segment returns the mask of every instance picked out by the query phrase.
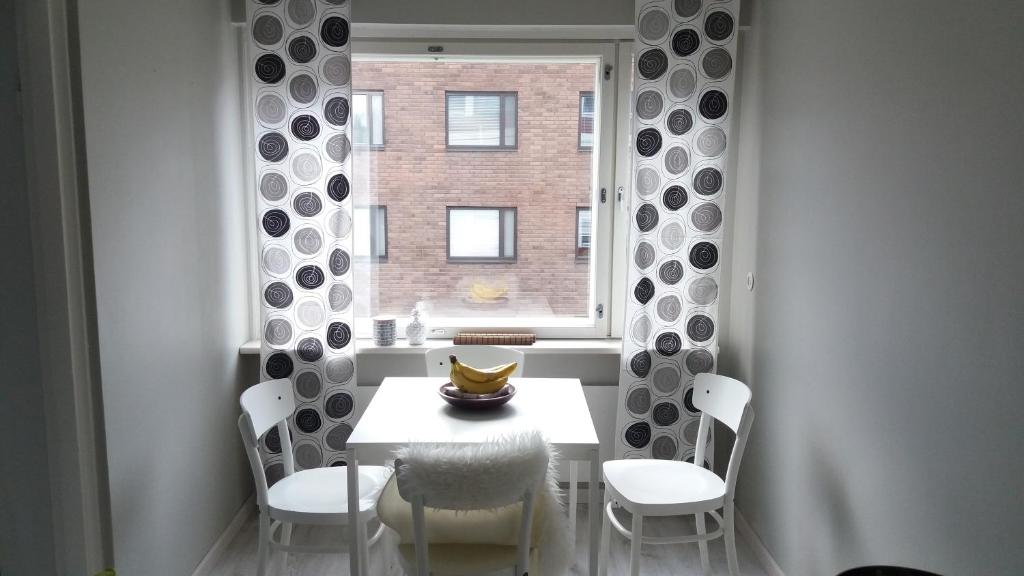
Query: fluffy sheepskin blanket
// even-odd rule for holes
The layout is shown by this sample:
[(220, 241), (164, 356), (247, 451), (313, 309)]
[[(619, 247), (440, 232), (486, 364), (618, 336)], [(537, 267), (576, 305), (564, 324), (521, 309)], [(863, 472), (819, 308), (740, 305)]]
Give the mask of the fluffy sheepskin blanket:
[[(541, 576), (556, 576), (566, 573), (571, 563), (572, 541), (557, 479), (557, 454), (539, 432), (525, 432), (499, 437), (487, 443), (467, 445), (437, 444), (413, 444), (396, 451), (396, 457), (399, 491), (406, 502), (416, 495), (424, 495), (425, 506), (453, 510), (485, 510), (501, 508), (519, 501), (528, 488), (536, 491), (532, 540), (536, 549), (535, 564), (529, 572)], [(539, 480), (539, 487), (531, 483)]]

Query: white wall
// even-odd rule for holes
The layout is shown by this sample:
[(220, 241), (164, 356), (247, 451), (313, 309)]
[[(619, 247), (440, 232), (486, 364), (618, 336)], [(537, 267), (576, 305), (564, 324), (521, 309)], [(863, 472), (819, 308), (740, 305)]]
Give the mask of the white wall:
[(0, 203), (0, 237), (7, 248), (0, 250), (0, 265), (5, 281), (0, 284), (0, 363), (2, 390), (0, 405), (0, 420), (5, 438), (0, 444), (0, 525), (0, 574), (56, 574), (47, 442), (43, 391), (41, 383), (33, 276), (34, 272), (29, 201), (25, 175), (20, 104), (17, 37), (15, 33), (14, 0), (0, 0), (0, 13), (8, 16), (0, 19), (0, 135), (0, 172), (4, 173)]
[[(722, 369), (752, 383), (757, 414), (738, 490), (738, 505), (788, 576), (835, 574), (847, 567), (871, 563), (902, 563), (950, 575), (1024, 574), (1022, 534), (1024, 460), (1020, 459), (1024, 321), (1024, 215), (1021, 95), (1024, 91), (1024, 8), (1014, 2), (771, 0), (758, 2), (745, 48), (739, 176), (736, 193), (730, 320)], [(757, 270), (755, 292), (741, 287), (747, 270)]]
[(111, 499), (115, 568), (123, 575), (189, 575), (253, 489), (237, 432), (238, 394), (255, 376), (242, 373), (236, 347), (247, 337), (247, 270), (244, 257), (247, 216), (244, 203), (238, 52), (227, 1), (195, 0), (160, 3), (127, 0), (79, 1), (84, 111), (95, 267), (98, 325)]

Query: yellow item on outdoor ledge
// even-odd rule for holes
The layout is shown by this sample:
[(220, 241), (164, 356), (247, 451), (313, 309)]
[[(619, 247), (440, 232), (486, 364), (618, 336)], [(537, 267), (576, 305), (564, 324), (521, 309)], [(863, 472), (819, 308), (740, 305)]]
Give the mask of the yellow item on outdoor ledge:
[(456, 356), (452, 355), (449, 357), (451, 366), (450, 375), (451, 382), (461, 391), (474, 394), (490, 394), (496, 392), (506, 385), (509, 377), (517, 368), (517, 362), (502, 365), (486, 369), (478, 369), (459, 362)]
[(473, 300), (479, 302), (486, 302), (496, 300), (503, 297), (508, 293), (508, 289), (504, 287), (493, 287), (480, 282), (474, 282), (470, 288), (470, 295)]

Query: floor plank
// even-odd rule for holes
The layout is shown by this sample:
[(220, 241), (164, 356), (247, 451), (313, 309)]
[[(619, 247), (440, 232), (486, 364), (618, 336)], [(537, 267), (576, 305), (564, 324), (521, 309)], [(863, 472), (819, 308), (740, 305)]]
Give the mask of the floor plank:
[[(697, 546), (693, 544), (682, 545), (644, 546), (641, 557), (641, 574), (645, 576), (697, 576), (702, 574)], [(228, 547), (212, 573), (221, 576), (251, 576), (256, 574), (256, 546), (257, 524), (254, 515), (247, 522)], [(348, 557), (344, 554), (310, 555), (289, 554), (285, 576), (302, 576), (349, 575)], [(370, 576), (404, 576), (393, 550), (395, 543), (394, 535), (386, 534), (370, 551)], [(345, 536), (341, 528), (302, 526), (296, 528), (293, 534), (293, 543), (325, 545), (343, 540)], [(694, 532), (692, 518), (673, 518), (645, 519), (645, 535), (664, 535)], [(587, 524), (586, 503), (578, 507), (576, 562), (568, 574), (574, 576), (586, 575), (587, 545)], [(628, 574), (629, 546), (626, 540), (613, 531), (611, 539), (611, 553), (608, 575)], [(742, 537), (736, 535), (741, 576), (767, 576)], [(728, 574), (722, 538), (709, 542), (712, 569), (715, 576)], [(622, 522), (629, 527), (629, 515), (623, 515)]]

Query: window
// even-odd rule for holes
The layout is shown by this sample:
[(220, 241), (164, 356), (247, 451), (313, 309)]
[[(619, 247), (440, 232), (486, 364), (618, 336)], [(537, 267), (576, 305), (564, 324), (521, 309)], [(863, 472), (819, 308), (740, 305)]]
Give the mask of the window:
[(446, 101), (446, 144), (449, 149), (517, 149), (517, 107), (518, 95), (514, 92), (459, 92), (447, 91), (445, 95)]
[[(629, 266), (613, 267), (613, 242), (624, 243), (632, 218), (616, 209), (615, 201), (600, 203), (600, 189), (615, 189), (618, 166), (628, 172), (630, 154), (613, 154), (613, 145), (627, 146), (630, 138), (615, 138), (617, 107), (628, 115), (627, 91), (632, 68), (627, 50), (619, 58), (615, 43), (529, 41), (484, 43), (454, 40), (444, 41), (444, 53), (424, 56), (422, 42), (366, 39), (355, 45), (351, 72), (356, 86), (371, 86), (387, 96), (387, 154), (354, 145), (351, 196), (355, 207), (379, 207), (374, 225), (372, 209), (355, 215), (356, 250), (352, 265), (357, 338), (371, 337), (371, 316), (395, 315), (401, 324), (416, 304), (422, 301), (431, 326), (431, 336), (449, 338), (464, 330), (525, 330), (544, 338), (604, 338), (618, 333), (622, 319), (611, 297), (623, 298), (612, 275), (628, 273)], [(590, 153), (578, 153), (582, 93), (593, 95)], [(617, 74), (605, 80), (605, 67), (614, 65)]]
[(579, 150), (592, 150), (594, 141), (594, 127), (595, 107), (594, 92), (581, 92), (579, 100), (578, 143)]
[(447, 207), (447, 257), (449, 262), (466, 262), (475, 263), (498, 262), (514, 262), (516, 258), (516, 208), (451, 207)]
[(383, 91), (378, 90), (374, 91), (360, 90), (362, 91), (353, 91), (353, 141), (354, 145), (377, 149), (384, 148), (384, 134)]
[(388, 232), (387, 207), (375, 205), (375, 206), (354, 207), (354, 253), (357, 258), (364, 260), (386, 261), (388, 257)]
[(589, 207), (577, 207), (576, 212), (575, 254), (578, 260), (586, 260), (589, 258), (591, 243), (591, 211)]

